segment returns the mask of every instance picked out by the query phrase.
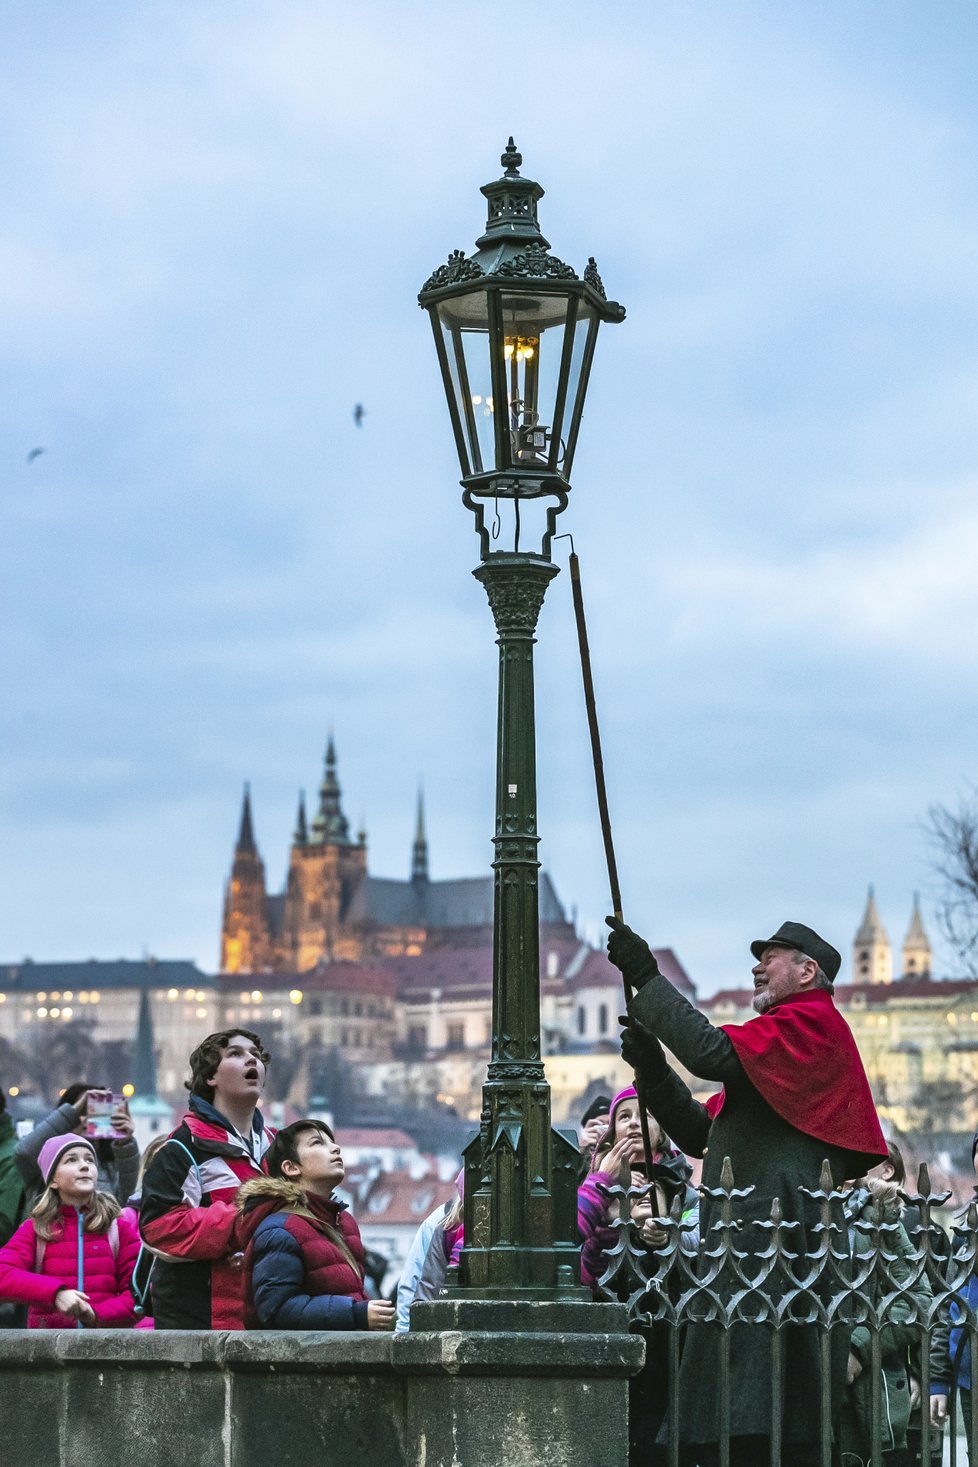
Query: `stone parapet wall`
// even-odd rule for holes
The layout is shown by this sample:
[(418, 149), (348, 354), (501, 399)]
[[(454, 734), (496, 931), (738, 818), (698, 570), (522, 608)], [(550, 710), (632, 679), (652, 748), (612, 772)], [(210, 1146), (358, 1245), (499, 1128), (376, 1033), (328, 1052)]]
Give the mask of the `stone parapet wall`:
[(14, 1467), (274, 1467), (593, 1467), (593, 1442), (601, 1439), (606, 1467), (624, 1467), (627, 1462), (627, 1378), (642, 1364), (642, 1341), (624, 1331), (623, 1310), (606, 1304), (609, 1329), (600, 1333), (550, 1330), (525, 1335), (453, 1330), (409, 1334), (149, 1331), (0, 1331), (0, 1463)]

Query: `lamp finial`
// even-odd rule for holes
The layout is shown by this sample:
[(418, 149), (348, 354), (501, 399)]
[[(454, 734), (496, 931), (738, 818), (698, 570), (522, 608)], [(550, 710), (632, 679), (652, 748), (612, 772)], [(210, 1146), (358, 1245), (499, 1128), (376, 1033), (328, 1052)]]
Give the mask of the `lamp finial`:
[(510, 135), (507, 147), (500, 160), (506, 172), (506, 177), (519, 177), (518, 170), (523, 161), (522, 155), (515, 146), (514, 138)]

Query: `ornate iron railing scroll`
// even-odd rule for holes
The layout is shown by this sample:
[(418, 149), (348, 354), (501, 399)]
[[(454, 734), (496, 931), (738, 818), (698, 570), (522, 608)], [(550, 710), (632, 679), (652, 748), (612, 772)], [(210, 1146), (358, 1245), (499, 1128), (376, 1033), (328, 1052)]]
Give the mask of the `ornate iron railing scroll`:
[[(966, 1461), (965, 1436), (974, 1443), (973, 1460), (978, 1462), (978, 1389), (970, 1391), (963, 1410), (960, 1387), (971, 1385), (971, 1361), (978, 1358), (978, 1206), (973, 1201), (946, 1229), (936, 1216), (951, 1194), (933, 1192), (926, 1166), (920, 1167), (915, 1190), (905, 1186), (901, 1199), (862, 1188), (836, 1189), (826, 1161), (816, 1187), (801, 1187), (794, 1199), (757, 1199), (752, 1187), (738, 1188), (729, 1159), (725, 1159), (718, 1187), (698, 1189), (708, 1227), (700, 1234), (679, 1197), (665, 1216), (648, 1217), (647, 1186), (599, 1186), (608, 1212), (599, 1296), (627, 1303), (634, 1328), (646, 1332), (650, 1353), (646, 1370), (660, 1371), (665, 1385), (665, 1419), (658, 1439), (668, 1447), (667, 1460), (677, 1467), (684, 1442), (713, 1441), (721, 1467), (730, 1463), (731, 1426), (744, 1385), (742, 1354), (766, 1362), (767, 1382), (754, 1384), (770, 1407), (763, 1429), (764, 1460), (786, 1467), (798, 1457), (797, 1425), (785, 1416), (784, 1399), (797, 1400), (797, 1359), (816, 1362), (810, 1383), (812, 1460), (831, 1467), (835, 1443), (855, 1453), (841, 1461), (882, 1467), (885, 1452), (903, 1443), (908, 1416), (923, 1462), (940, 1462), (943, 1430), (952, 1467)], [(692, 1394), (680, 1366), (694, 1331), (710, 1330), (715, 1370)], [(948, 1399), (946, 1425), (931, 1425), (930, 1395), (941, 1386)]]

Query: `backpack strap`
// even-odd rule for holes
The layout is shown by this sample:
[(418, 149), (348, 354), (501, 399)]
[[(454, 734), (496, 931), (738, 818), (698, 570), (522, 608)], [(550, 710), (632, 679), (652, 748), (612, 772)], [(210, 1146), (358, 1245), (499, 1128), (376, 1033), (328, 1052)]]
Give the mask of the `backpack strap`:
[(201, 1192), (201, 1202), (204, 1203), (204, 1192), (202, 1178), (200, 1168), (193, 1154), (185, 1144), (174, 1137), (170, 1136), (163, 1145), (175, 1145), (185, 1153), (189, 1159), (192, 1166)]
[[(149, 1297), (153, 1271), (155, 1267), (156, 1257), (147, 1250), (144, 1244), (141, 1244), (133, 1270), (130, 1282), (130, 1288), (135, 1304), (135, 1311), (138, 1317), (142, 1318), (147, 1312), (147, 1301)], [(150, 1262), (144, 1282), (139, 1282), (140, 1267), (146, 1257), (150, 1258)]]

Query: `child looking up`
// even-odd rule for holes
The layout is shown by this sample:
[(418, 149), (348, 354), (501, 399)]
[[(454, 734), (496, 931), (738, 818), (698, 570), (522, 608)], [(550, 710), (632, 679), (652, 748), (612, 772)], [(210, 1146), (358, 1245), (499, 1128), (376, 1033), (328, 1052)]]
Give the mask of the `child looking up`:
[(248, 1328), (325, 1330), (392, 1329), (396, 1306), (386, 1301), (368, 1300), (364, 1290), (364, 1250), (358, 1227), (348, 1209), (331, 1195), (344, 1178), (342, 1154), (329, 1127), (319, 1120), (300, 1120), (280, 1130), (265, 1156), (268, 1177), (255, 1178), (239, 1189), (238, 1204), (241, 1214), (239, 1234), (245, 1245), (245, 1323)]
[(121, 1216), (116, 1198), (97, 1190), (98, 1170), (94, 1143), (70, 1133), (48, 1139), (41, 1148), (37, 1162), (45, 1186), (30, 1215), (0, 1251), (0, 1299), (28, 1304), (28, 1328), (123, 1327), (133, 1325), (135, 1314), (129, 1285), (139, 1246), (138, 1232), (132, 1218)]

